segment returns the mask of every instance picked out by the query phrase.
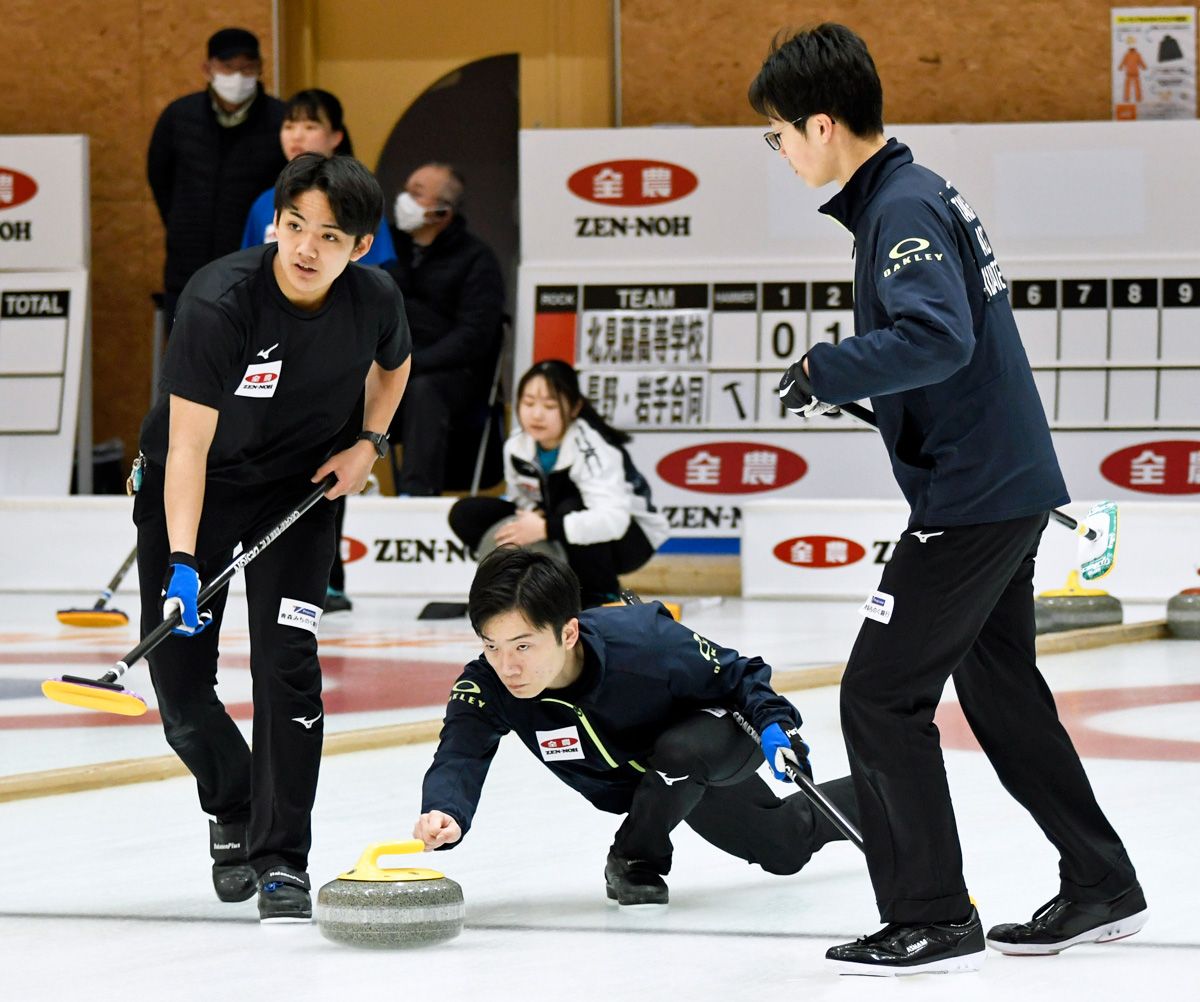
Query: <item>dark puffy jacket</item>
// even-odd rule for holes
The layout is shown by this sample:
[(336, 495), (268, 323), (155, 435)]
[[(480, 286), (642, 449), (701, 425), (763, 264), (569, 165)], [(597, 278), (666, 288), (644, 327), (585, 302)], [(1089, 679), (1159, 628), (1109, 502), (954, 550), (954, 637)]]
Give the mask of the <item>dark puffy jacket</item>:
[(1008, 520), (1047, 511), (1069, 501), (1040, 399), (1008, 300), (1006, 283), (976, 212), (947, 181), (915, 163), (907, 147), (892, 139), (854, 173), (843, 189), (821, 209), (854, 233), (856, 250), (854, 306), (856, 336), (836, 344), (815, 344), (808, 356), (813, 391), (818, 399), (837, 405), (870, 396), (897, 482), (911, 505), (911, 526), (978, 524)]
[(495, 253), (468, 229), (464, 218), (457, 215), (422, 253), (419, 264), (413, 267), (413, 240), (410, 234), (391, 228), (398, 261), (388, 269), (402, 290), (413, 340), (413, 375), (447, 368), (466, 368), (489, 378), (494, 364), (505, 300), (504, 283)]
[(241, 247), (243, 229), (250, 206), (265, 188), (272, 187), (286, 162), (279, 142), (285, 104), (265, 93), (260, 83), (258, 95), (243, 123), (228, 129), (218, 123), (208, 90), (184, 96), (169, 104), (157, 121), (149, 146), (147, 165), (148, 179), (166, 231), (166, 259), (163, 284), (168, 293), (178, 294), (198, 268)]
[(510, 694), (482, 655), (468, 665), (452, 689), (438, 748), (423, 783), (422, 813), (437, 809), (457, 820), (465, 836), (472, 823), (484, 782), (501, 737), (511, 730), (552, 773), (603, 812), (626, 813), (657, 739), (665, 730), (697, 711), (716, 707), (740, 710), (760, 732), (773, 722), (788, 728), (802, 724), (797, 708), (770, 687), (771, 668), (761, 660), (714, 644), (676, 621), (659, 602), (637, 606), (589, 609), (578, 617), (585, 657), (583, 676), (565, 689), (547, 689), (537, 698), (521, 699)]

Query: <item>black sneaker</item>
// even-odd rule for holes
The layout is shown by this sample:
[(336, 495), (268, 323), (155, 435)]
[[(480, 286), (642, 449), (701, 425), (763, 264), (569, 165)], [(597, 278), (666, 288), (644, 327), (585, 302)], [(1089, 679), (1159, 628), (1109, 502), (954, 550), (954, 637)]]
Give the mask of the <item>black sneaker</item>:
[(219, 899), (224, 902), (238, 902), (248, 900), (255, 893), (257, 886), (257, 875), (254, 869), (248, 862), (248, 834), (246, 822), (219, 823), (210, 819), (210, 853), (213, 860), (212, 873), (213, 885)]
[(974, 971), (981, 969), (986, 952), (982, 926), (976, 910), (972, 908), (969, 918), (962, 923), (944, 922), (922, 925), (892, 923), (877, 933), (851, 943), (831, 947), (825, 957), (839, 974), (875, 976), (894, 976), (924, 973), (954, 973)]
[(324, 604), (322, 611), (326, 614), (341, 612), (347, 612), (352, 610), (352, 602), (344, 591), (331, 588), (327, 588)]
[(987, 934), (987, 945), (1005, 954), (1014, 955), (1053, 955), (1078, 944), (1110, 942), (1131, 936), (1142, 929), (1148, 919), (1148, 910), (1140, 884), (1109, 902), (1095, 903), (1074, 902), (1060, 895), (1038, 909), (1029, 922), (1004, 924), (993, 927)]
[(649, 867), (644, 861), (623, 859), (610, 852), (605, 867), (606, 892), (608, 899), (616, 901), (620, 906), (668, 905), (668, 888), (661, 875)]
[(258, 909), (261, 923), (293, 923), (310, 922), (312, 917), (312, 906), (310, 894), (310, 882), (307, 873), (285, 865), (274, 865), (262, 874), (258, 881)]

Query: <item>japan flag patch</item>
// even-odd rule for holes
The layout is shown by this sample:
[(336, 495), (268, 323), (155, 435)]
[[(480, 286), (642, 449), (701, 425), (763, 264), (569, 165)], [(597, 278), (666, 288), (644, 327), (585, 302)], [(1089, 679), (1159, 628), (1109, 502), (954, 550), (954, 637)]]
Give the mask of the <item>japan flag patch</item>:
[(262, 398), (269, 398), (273, 396), (279, 382), (282, 366), (282, 358), (261, 363), (248, 365), (235, 395)]
[(889, 623), (893, 611), (894, 599), (891, 595), (877, 591), (872, 593), (858, 612), (862, 617), (874, 620), (885, 625)]

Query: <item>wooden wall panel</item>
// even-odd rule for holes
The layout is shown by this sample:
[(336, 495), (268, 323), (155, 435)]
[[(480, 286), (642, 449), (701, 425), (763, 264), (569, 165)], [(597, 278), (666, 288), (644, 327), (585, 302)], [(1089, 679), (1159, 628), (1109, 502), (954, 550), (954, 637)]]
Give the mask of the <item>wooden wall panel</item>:
[(0, 86), (0, 131), (11, 134), (85, 133), (90, 137), (91, 170), (94, 436), (97, 441), (119, 436), (130, 458), (135, 450), (139, 424), (149, 403), (152, 313), (149, 295), (161, 287), (163, 234), (145, 177), (145, 154), (153, 124), (169, 100), (205, 86), (199, 65), (205, 60), (205, 40), (218, 28), (237, 24), (258, 34), (266, 63), (263, 79), (271, 80), (272, 0), (208, 0), (202, 5), (186, 0), (108, 0), (100, 5), (90, 0), (5, 0)]
[(628, 125), (667, 123), (719, 126), (760, 123), (746, 100), (747, 86), (762, 64), (775, 31), (831, 20), (847, 24), (867, 40), (884, 85), (886, 123), (924, 123), (1107, 120), (1111, 117), (1110, 8), (1119, 4), (1095, 0), (1012, 0), (999, 4), (949, 0), (936, 4), (897, 3), (880, 0), (829, 0), (820, 4), (790, 0), (690, 0), (621, 0), (623, 124)]

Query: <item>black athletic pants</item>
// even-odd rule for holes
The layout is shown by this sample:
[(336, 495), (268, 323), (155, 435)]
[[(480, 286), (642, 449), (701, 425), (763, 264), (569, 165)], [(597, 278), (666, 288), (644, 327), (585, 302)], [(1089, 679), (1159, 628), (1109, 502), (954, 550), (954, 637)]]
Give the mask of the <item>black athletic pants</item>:
[[(631, 518), (629, 528), (621, 539), (579, 546), (563, 540), (569, 565), (579, 578), (585, 608), (614, 600), (620, 588), (618, 575), (632, 572), (645, 564), (655, 552), (639, 525)], [(491, 497), (468, 497), (457, 500), (449, 512), (449, 522), (452, 530), (472, 551), (476, 550), (482, 538), (492, 526), (514, 514), (517, 510), (513, 502)], [(568, 498), (557, 507), (557, 514), (561, 516), (584, 508), (578, 498)]]
[(396, 486), (397, 493), (415, 496), (433, 496), (442, 494), (446, 478), (446, 461), (451, 425), (462, 414), (474, 406), (480, 406), (487, 398), (487, 386), (480, 390), (480, 377), (468, 368), (412, 373), (406, 387), (403, 399), (393, 420), (389, 437), (403, 445), (402, 461)]
[[(317, 784), (324, 726), (316, 631), (287, 623), (312, 621), (305, 612), (293, 613), (292, 606), (321, 610), (334, 548), (334, 505), (321, 500), (245, 568), (253, 687), (253, 753), (216, 694), (218, 642), (228, 589), (222, 589), (208, 605), (214, 620), (198, 637), (170, 636), (147, 656), (167, 741), (196, 778), (201, 808), (221, 822), (249, 820), (249, 858), (259, 873), (279, 863), (305, 869), (311, 841), (311, 812)], [(306, 477), (267, 486), (238, 489), (207, 485), (196, 550), (202, 584), (229, 565), (237, 543), (251, 546), (314, 488)], [(143, 637), (162, 621), (162, 585), (169, 557), (160, 467), (148, 465), (134, 505), (142, 611), (141, 629)]]
[(344, 564), (341, 558), (341, 540), (343, 536), (346, 506), (346, 497), (342, 496), (331, 503), (335, 510), (335, 542), (334, 555), (329, 578), (329, 588), (343, 592), (345, 591), (345, 577)]
[(868, 618), (861, 628), (840, 687), (842, 724), (861, 815), (868, 865), (881, 915), (884, 922), (922, 923), (959, 918), (970, 911), (954, 815), (934, 715), (946, 681), (952, 677), (965, 716), (1003, 785), (1028, 811), (1060, 853), (1061, 893), (1078, 902), (1108, 901), (1133, 886), (1136, 876), (1120, 840), (1100, 809), (1070, 738), (1059, 722), (1054, 700), (1036, 665), (1033, 590), (1034, 561), (1046, 514), (997, 523), (905, 531), (884, 571), (878, 591), (892, 603), (888, 622)]
[[(620, 858), (641, 860), (663, 875), (670, 872), (673, 849), (669, 833), (682, 821), (715, 847), (778, 875), (799, 871), (824, 843), (844, 837), (799, 792), (781, 799), (756, 772), (763, 763), (761, 748), (727, 715), (705, 710), (695, 713), (665, 732), (656, 743), (645, 774), (635, 790), (630, 810), (615, 836), (611, 851)], [(821, 787), (849, 820), (857, 818), (852, 782), (848, 777), (825, 784)]]

